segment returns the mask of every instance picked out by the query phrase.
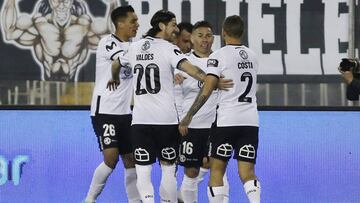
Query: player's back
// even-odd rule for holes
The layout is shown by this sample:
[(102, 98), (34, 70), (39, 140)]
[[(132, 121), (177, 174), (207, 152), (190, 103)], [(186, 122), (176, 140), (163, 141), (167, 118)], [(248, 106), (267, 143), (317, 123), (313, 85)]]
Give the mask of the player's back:
[(213, 53), (209, 58), (214, 58), (218, 60), (219, 64), (219, 68), (221, 68), (221, 74), (225, 76), (226, 79), (232, 79), (235, 85), (228, 91), (220, 91), (219, 99), (218, 118), (217, 122), (219, 126), (258, 126), (258, 117), (256, 95), (256, 86), (258, 67), (258, 62), (256, 54), (251, 50), (245, 46), (235, 45), (228, 45)]
[(133, 85), (134, 89), (134, 97), (133, 124), (153, 124), (158, 125), (177, 124), (178, 122), (176, 109), (175, 107), (173, 75), (174, 70), (183, 57), (183, 56), (177, 47), (166, 41), (158, 38), (146, 37), (131, 45), (127, 55), (133, 71), (134, 75)]
[(107, 82), (112, 78), (111, 67), (113, 60), (116, 60), (127, 51), (130, 43), (128, 42), (123, 42), (114, 35), (110, 34), (101, 39), (98, 45), (96, 53), (96, 68), (95, 83), (92, 100), (91, 107), (91, 115), (95, 115), (95, 112), (103, 114), (113, 114), (118, 115), (131, 113), (130, 106), (131, 102), (132, 86), (132, 75), (131, 70), (129, 66), (121, 68), (120, 77), (120, 85), (116, 90), (112, 91), (106, 88)]

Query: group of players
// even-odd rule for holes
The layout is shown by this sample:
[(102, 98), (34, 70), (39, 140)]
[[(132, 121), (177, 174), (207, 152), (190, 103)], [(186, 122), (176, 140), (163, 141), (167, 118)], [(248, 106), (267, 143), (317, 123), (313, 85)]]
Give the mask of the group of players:
[[(260, 183), (256, 177), (254, 167), (257, 155), (258, 137), (258, 117), (256, 99), (256, 77), (258, 66), (257, 58), (253, 51), (241, 44), (241, 37), (244, 31), (244, 21), (238, 16), (227, 17), (223, 22), (222, 34), (226, 45), (213, 53), (211, 49), (214, 39), (211, 23), (199, 20), (192, 28), (187, 29), (189, 39), (178, 39), (177, 35), (186, 34), (179, 30), (175, 15), (171, 11), (160, 10), (153, 15), (150, 22), (151, 28), (142, 39), (132, 43), (131, 39), (136, 36), (139, 25), (134, 9), (130, 6), (122, 6), (113, 10), (111, 14), (112, 21), (115, 26), (115, 33), (106, 36), (99, 42), (96, 57), (96, 76), (91, 109), (92, 124), (98, 139), (99, 147), (103, 154), (103, 162), (95, 169), (92, 180), (85, 202), (95, 202), (103, 189), (108, 178), (117, 164), (120, 154), (125, 170), (125, 187), (129, 203), (153, 203), (155, 199), (151, 176), (152, 164), (159, 160), (162, 173), (159, 191), (161, 202), (174, 203), (181, 199), (186, 203), (198, 202), (198, 185), (210, 167), (210, 179), (208, 189), (209, 203), (229, 202), (229, 185), (225, 174), (227, 163), (232, 155), (237, 160), (239, 175), (250, 203), (260, 203)], [(177, 164), (184, 166), (184, 177), (178, 193), (176, 175)], [(133, 100), (133, 110), (130, 109)], [(183, 47), (182, 52), (178, 47)]]

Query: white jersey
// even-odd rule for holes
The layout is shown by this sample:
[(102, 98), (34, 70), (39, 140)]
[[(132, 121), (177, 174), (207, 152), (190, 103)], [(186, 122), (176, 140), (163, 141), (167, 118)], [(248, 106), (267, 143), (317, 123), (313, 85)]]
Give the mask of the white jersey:
[(259, 126), (256, 96), (256, 86), (258, 67), (258, 62), (256, 54), (247, 47), (238, 45), (227, 45), (210, 55), (207, 66), (208, 66), (208, 74), (213, 74), (217, 76), (224, 75), (226, 79), (232, 79), (235, 85), (228, 91), (219, 91), (219, 107), (217, 111), (217, 126)]
[[(191, 122), (188, 128), (211, 128), (212, 123), (215, 121), (217, 100), (218, 94), (217, 90), (214, 90), (212, 94), (207, 101), (199, 110), (193, 117)], [(188, 111), (197, 97), (200, 90), (204, 83), (193, 78), (184, 72), (179, 71), (182, 75), (186, 77), (186, 78), (181, 85), (182, 91), (183, 100), (182, 107), (183, 111), (181, 115), (181, 119), (185, 116)], [(194, 65), (206, 72), (207, 66), (207, 62), (208, 58), (202, 58), (198, 56), (192, 51), (191, 54), (187, 55), (187, 59)]]
[(96, 64), (95, 87), (94, 87), (91, 105), (91, 115), (93, 116), (96, 114), (103, 114), (120, 115), (131, 114), (131, 109), (130, 109), (132, 94), (132, 75), (131, 68), (128, 66), (122, 67), (120, 73), (120, 84), (115, 91), (111, 91), (106, 88), (108, 82), (112, 77), (111, 65), (114, 60), (118, 60), (127, 50), (129, 46), (130, 42), (123, 42), (114, 35), (112, 34), (101, 39), (98, 45), (96, 56)]
[(186, 60), (184, 55), (179, 50), (176, 46), (163, 39), (147, 37), (132, 44), (129, 49), (127, 56), (133, 70), (134, 76), (133, 84), (134, 92), (134, 104), (132, 124), (168, 125), (174, 124), (178, 124), (178, 118), (175, 105), (174, 90), (174, 69), (179, 65), (182, 60)]

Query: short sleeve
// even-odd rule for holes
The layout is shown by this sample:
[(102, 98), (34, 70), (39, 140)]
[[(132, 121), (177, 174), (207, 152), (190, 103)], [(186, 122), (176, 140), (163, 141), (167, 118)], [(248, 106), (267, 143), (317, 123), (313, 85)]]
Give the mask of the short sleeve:
[(111, 40), (107, 42), (103, 45), (105, 46), (103, 50), (104, 50), (106, 58), (111, 60), (113, 61), (117, 59), (122, 55), (124, 54), (124, 50), (121, 49), (120, 45), (115, 42), (116, 41)]
[(217, 56), (212, 54), (213, 55), (210, 55), (208, 60), (207, 61), (207, 70), (206, 74), (209, 75), (213, 75), (217, 77), (220, 77), (221, 71), (221, 63), (218, 57)]
[(170, 62), (173, 68), (174, 66), (176, 69), (180, 69), (179, 65), (180, 65), (182, 61), (187, 60), (185, 55), (181, 52), (177, 46), (173, 45), (171, 45), (170, 47), (169, 45), (168, 57), (170, 58)]

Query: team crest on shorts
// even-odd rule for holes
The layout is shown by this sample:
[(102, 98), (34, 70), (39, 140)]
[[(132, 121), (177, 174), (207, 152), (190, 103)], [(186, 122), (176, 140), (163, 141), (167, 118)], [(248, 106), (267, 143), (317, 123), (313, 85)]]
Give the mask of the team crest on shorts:
[(255, 149), (250, 143), (249, 145), (245, 145), (240, 148), (239, 152), (239, 156), (244, 158), (251, 159), (255, 159), (255, 153), (256, 155)]

